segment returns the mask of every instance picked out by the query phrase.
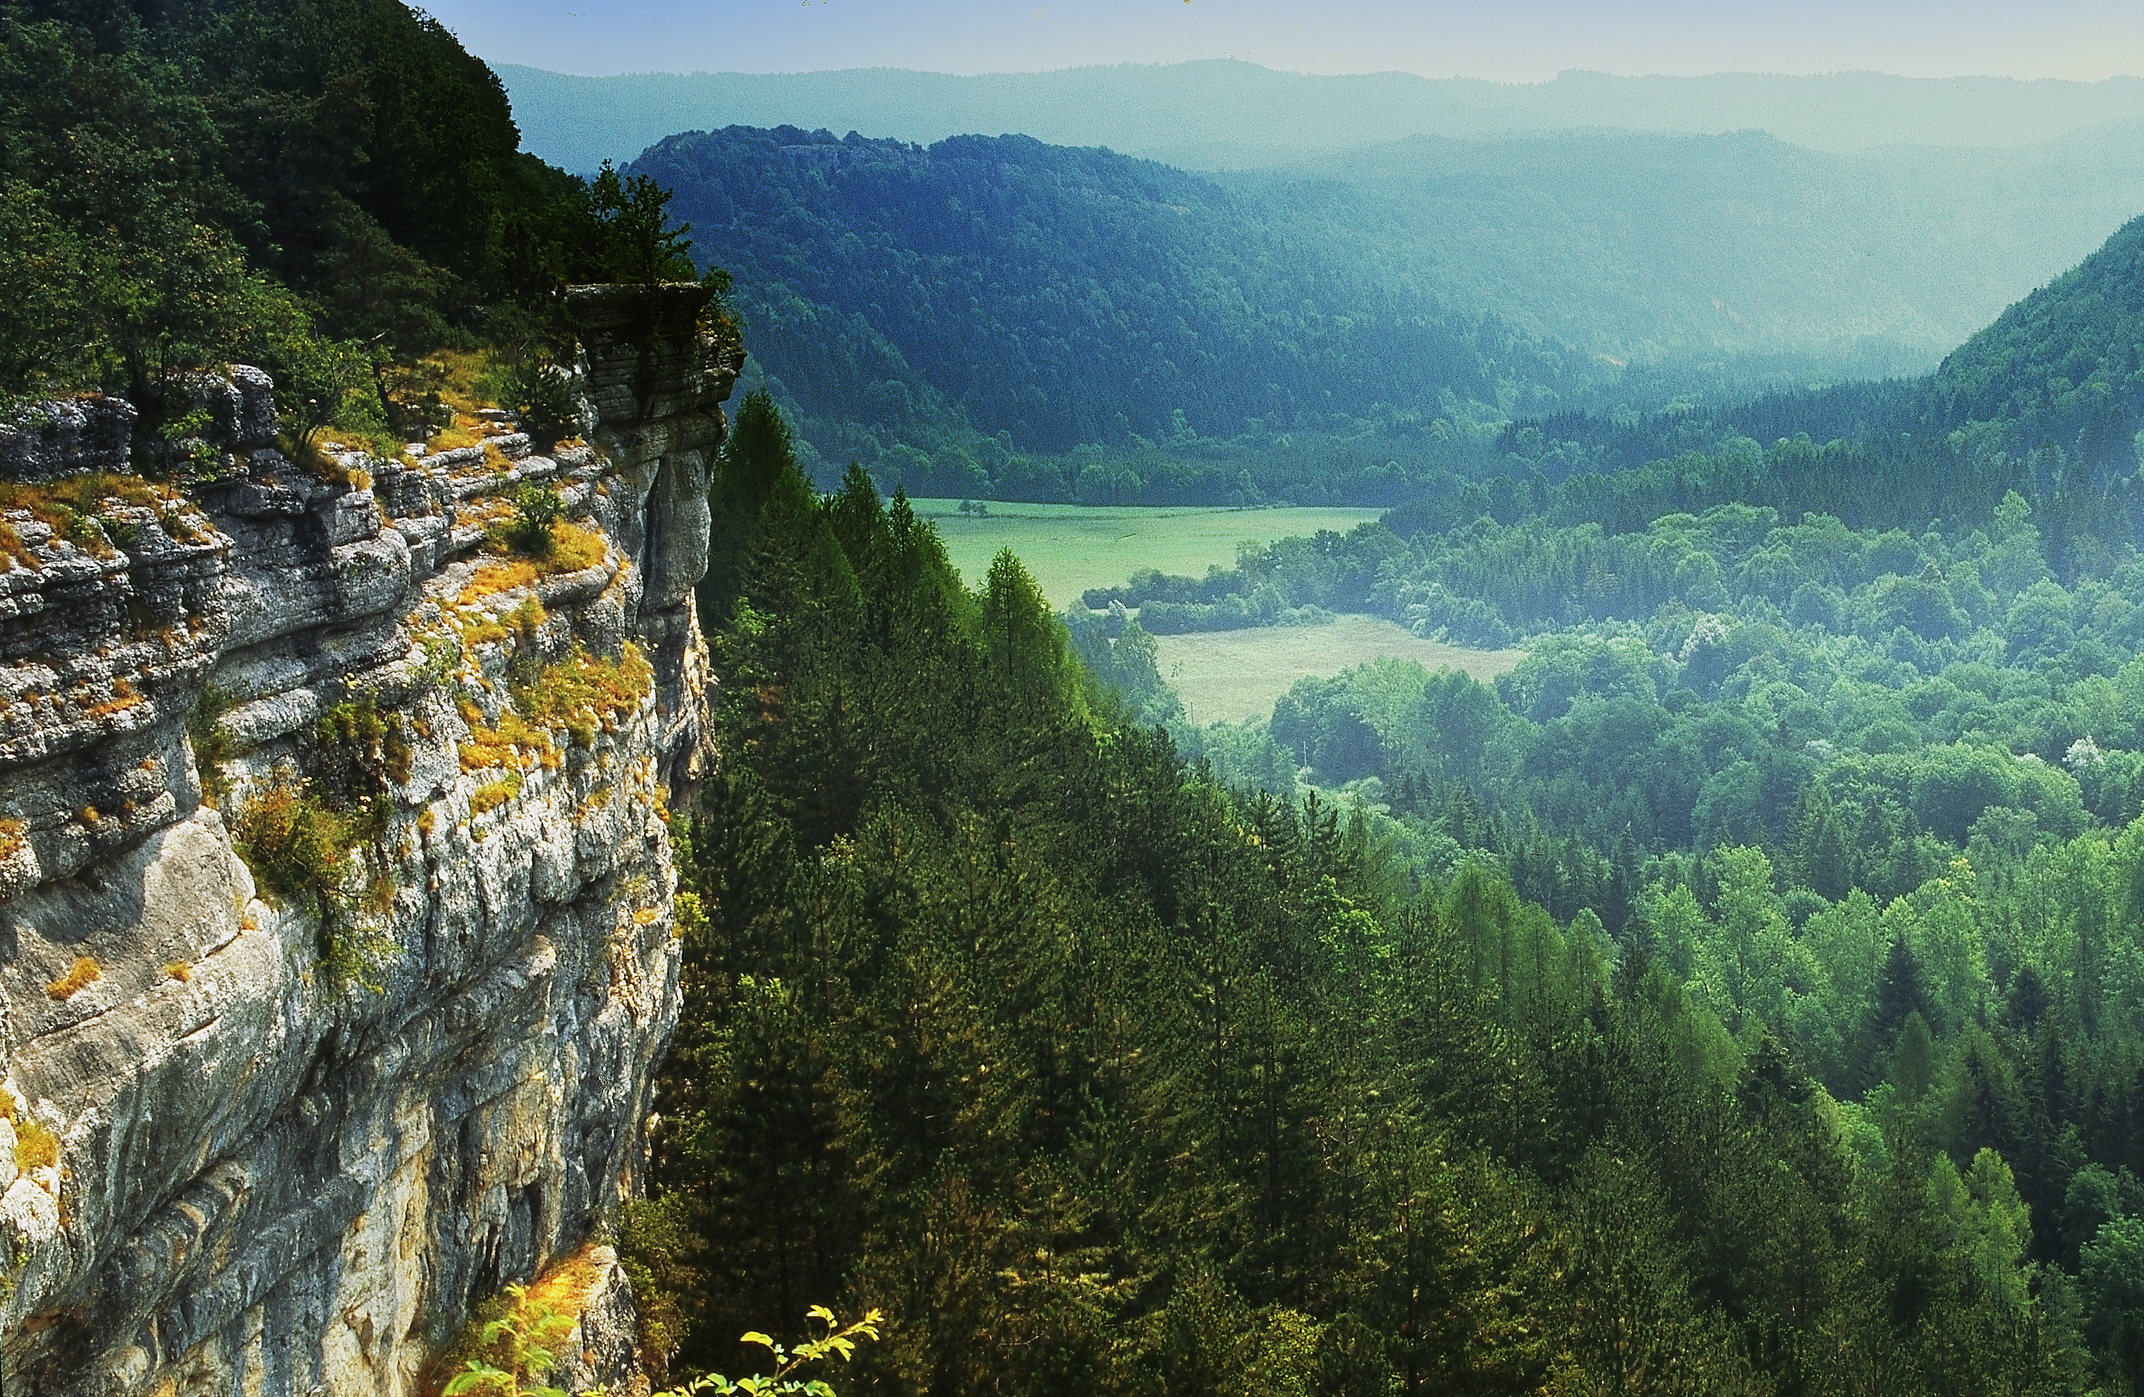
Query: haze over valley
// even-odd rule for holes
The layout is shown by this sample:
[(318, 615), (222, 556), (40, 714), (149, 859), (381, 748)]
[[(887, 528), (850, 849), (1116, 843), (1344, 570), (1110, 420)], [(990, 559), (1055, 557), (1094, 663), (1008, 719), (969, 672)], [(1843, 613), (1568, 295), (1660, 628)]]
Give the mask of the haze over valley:
[[(2080, 260), (2144, 203), (2144, 88), (2133, 81), (1950, 84), (1875, 76), (1615, 79), (1574, 73), (1537, 86), (1293, 75), (1226, 63), (967, 78), (897, 72), (578, 79), (508, 68), (530, 146), (569, 163), (598, 157), (547, 132), (621, 132), (606, 152), (673, 189), (678, 210), (738, 276), (740, 310), (758, 327), (748, 383), (773, 386), (826, 483), (849, 457), (925, 492), (1113, 502), (1391, 502), (1438, 471), (1473, 460), (1515, 418), (1726, 406), (1760, 391), (1921, 374), (2008, 304)], [(1162, 168), (1088, 144), (1165, 157), (1228, 136), (1252, 154), (1221, 169)], [(690, 121), (697, 130), (634, 149), (625, 133)], [(836, 140), (824, 113), (879, 123)], [(1082, 490), (1079, 447), (1111, 458)], [(950, 139), (965, 123), (1025, 137)]]

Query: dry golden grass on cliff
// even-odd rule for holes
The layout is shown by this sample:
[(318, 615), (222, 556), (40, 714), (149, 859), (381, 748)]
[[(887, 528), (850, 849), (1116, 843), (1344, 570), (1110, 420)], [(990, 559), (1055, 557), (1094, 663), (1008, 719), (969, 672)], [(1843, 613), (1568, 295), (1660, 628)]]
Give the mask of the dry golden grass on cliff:
[(523, 782), (522, 775), (517, 771), (509, 771), (505, 776), (481, 787), (471, 796), (470, 813), (472, 817), (480, 816), (509, 802), (520, 792)]
[(592, 746), (597, 729), (613, 731), (619, 718), (635, 709), (652, 691), (652, 669), (636, 645), (628, 642), (616, 660), (592, 656), (579, 647), (562, 660), (545, 667), (533, 682), (515, 691), (515, 705), (532, 721), (545, 728), (562, 729), (581, 747)]
[(548, 573), (559, 574), (581, 571), (599, 564), (604, 558), (605, 540), (600, 531), (565, 520), (558, 520), (551, 525), (552, 547), (542, 561)]
[(496, 395), (486, 390), (486, 384), (497, 368), (487, 352), (442, 350), (397, 370), (397, 376), (419, 395), (434, 396), (450, 415), (447, 424), (428, 442), (434, 452), (478, 444), (509, 429), (477, 415), (480, 410), (497, 407)]
[[(522, 773), (540, 766), (555, 770), (563, 763), (551, 734), (560, 730), (582, 748), (593, 746), (597, 733), (613, 731), (620, 717), (636, 709), (652, 690), (652, 669), (636, 646), (628, 643), (617, 660), (593, 656), (580, 648), (543, 668), (525, 682), (514, 685), (512, 706), (504, 710), (496, 723), (487, 722), (481, 708), (464, 698), (458, 707), (471, 735), (458, 749), (462, 770), (470, 772), (503, 768)], [(511, 797), (511, 792), (492, 800), (492, 805)]]
[[(172, 507), (181, 501), (175, 490), (132, 475), (91, 472), (57, 481), (0, 483), (0, 510), (24, 510), (52, 529), (56, 535), (97, 556), (110, 556), (114, 550), (108, 537), (92, 517), (107, 499), (117, 499), (125, 504), (155, 509), (177, 524)], [(0, 519), (0, 551), (17, 566), (30, 570), (38, 565), (13, 524)]]
[[(320, 441), (288, 441), (283, 444), (286, 457), (324, 483), (356, 489), (368, 489), (372, 478), (365, 472), (347, 466)], [(375, 456), (391, 456), (395, 449), (392, 439), (376, 433), (355, 433), (338, 427), (334, 436), (341, 445), (361, 449)]]
[(488, 540), (485, 548), (499, 558), (478, 568), (453, 599), (456, 606), (477, 605), (492, 596), (528, 586), (539, 578), (581, 571), (601, 563), (605, 552), (605, 539), (599, 531), (559, 519), (550, 526), (551, 547), (541, 556), (513, 555), (502, 538)]
[(24, 1116), (13, 1122), (16, 1136), (15, 1160), (18, 1171), (25, 1172), (58, 1164), (59, 1152), (59, 1139), (32, 1118)]
[(59, 1156), (59, 1141), (32, 1117), (19, 1111), (13, 1095), (0, 1087), (0, 1119), (8, 1122), (13, 1129), (15, 1137), (15, 1163), (18, 1170), (24, 1172), (57, 1164)]
[(537, 578), (536, 564), (524, 557), (485, 564), (476, 571), (455, 597), (455, 604), (464, 606), (479, 603), (492, 596), (527, 586)]
[(101, 978), (101, 968), (95, 957), (83, 956), (77, 958), (66, 974), (45, 986), (47, 994), (55, 1000), (64, 1002), (93, 982)]
[(463, 623), (459, 629), (464, 644), (484, 644), (505, 639), (512, 635), (529, 636), (547, 620), (547, 614), (539, 601), (531, 595), (511, 611), (494, 621), (481, 616)]
[(458, 706), (471, 737), (459, 747), (460, 765), (466, 773), (505, 767), (518, 771), (529, 770), (553, 752), (554, 746), (549, 735), (530, 723), (513, 708), (504, 709), (496, 726), (486, 722), (482, 710), (465, 698)]
[(26, 570), (35, 568), (36, 561), (22, 541), (12, 523), (0, 519), (0, 552), (10, 559), (12, 565)]
[(94, 513), (107, 498), (115, 498), (126, 504), (157, 509), (180, 500), (176, 490), (136, 476), (97, 471), (48, 482), (0, 482), (0, 509), (22, 509), (61, 532), (78, 515)]

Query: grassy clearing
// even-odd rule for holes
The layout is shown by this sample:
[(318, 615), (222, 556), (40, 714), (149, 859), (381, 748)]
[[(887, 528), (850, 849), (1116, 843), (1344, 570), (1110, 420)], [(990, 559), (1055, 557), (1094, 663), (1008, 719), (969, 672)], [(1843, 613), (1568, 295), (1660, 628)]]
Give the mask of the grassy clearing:
[(1325, 626), (1271, 627), (1156, 637), (1160, 673), (1176, 690), (1193, 720), (1201, 723), (1269, 716), (1274, 702), (1302, 677), (1326, 677), (1385, 656), (1417, 661), (1429, 669), (1456, 668), (1484, 681), (1511, 670), (1522, 656), (1520, 650), (1484, 651), (1421, 639), (1388, 620), (1350, 615)]
[(1203, 576), (1211, 565), (1233, 566), (1239, 543), (1259, 544), (1327, 529), (1344, 532), (1381, 514), (1378, 510), (1317, 507), (1249, 510), (1182, 507), (1103, 507), (1043, 504), (991, 503), (983, 518), (958, 513), (958, 499), (918, 499), (911, 502), (918, 515), (936, 524), (952, 561), (971, 586), (981, 580), (999, 549), (1012, 548), (1055, 609), (1076, 605), (1085, 589), (1124, 584), (1135, 570), (1153, 568), (1172, 574)]

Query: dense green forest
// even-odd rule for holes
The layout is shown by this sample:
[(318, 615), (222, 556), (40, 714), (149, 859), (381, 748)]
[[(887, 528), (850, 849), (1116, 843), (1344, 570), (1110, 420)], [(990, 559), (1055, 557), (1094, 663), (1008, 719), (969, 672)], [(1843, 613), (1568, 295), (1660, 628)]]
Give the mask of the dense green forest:
[[(1536, 855), (1582, 864), (1594, 846), (1527, 813), (1505, 754), (1586, 752), (1591, 730), (1557, 747), (1553, 727), (1659, 701), (1568, 690), (1594, 666), (1547, 647), (1504, 694), (1416, 671), (1396, 748), (1424, 753), (1370, 804), (1232, 790), (1093, 678), (1010, 555), (964, 592), (930, 529), (856, 470), (835, 495), (814, 497), (769, 398), (744, 404), (716, 496), (728, 553), (704, 596), (726, 685), (723, 776), (687, 832), (687, 1013), (665, 1077), (653, 1199), (630, 1214), (626, 1244), (682, 1369), (739, 1362), (731, 1337), (825, 1297), (889, 1312), (887, 1339), (859, 1353), (848, 1380), (861, 1390), (953, 1392), (2073, 1391), (2132, 1380), (2140, 1330), (2129, 1112), (2137, 1072), (2116, 948), (2136, 839), (2093, 817), (2070, 763), (1987, 762), (1972, 741), (1933, 750), (1927, 780), (1992, 783), (1970, 831), (1915, 824), (1913, 776), (1895, 798), (1885, 749), (1841, 754), (1775, 847), (1615, 831), (1606, 878), (1545, 898)], [(1694, 649), (1678, 711), (1709, 720), (1758, 759), (1778, 745), (1773, 726), (1743, 711), (1739, 627), (1722, 620), (1721, 656)], [(1371, 670), (1291, 699), (1312, 728), (1385, 680)], [(2030, 573), (2031, 524), (2013, 507), (2004, 541)], [(1319, 747), (1310, 766), (1328, 784), (1347, 774)], [(1632, 772), (1621, 798), (1647, 803), (1645, 773)], [(1815, 763), (1800, 729), (1785, 759)]]
[(1330, 460), (1289, 449), (1291, 433), (1350, 440), (1396, 425), (1453, 460), (1481, 426), (1530, 405), (1552, 406), (1599, 374), (1554, 345), (1377, 277), (1201, 177), (1099, 151), (1050, 147), (1024, 137), (958, 137), (929, 148), (783, 129), (732, 128), (665, 139), (629, 167), (672, 190), (675, 208), (734, 274), (754, 353), (777, 394), (800, 408), (800, 430), (829, 462), (852, 458), (921, 493), (1158, 500), (1239, 496), (1246, 468), (1264, 477), (1257, 493), (1313, 494), (1337, 485)]
[[(2109, 129), (2049, 152), (1817, 154), (1751, 132), (1724, 138), (1588, 133), (1482, 141), (1421, 140), (1282, 171), (1214, 178), (1021, 137), (954, 137), (929, 147), (800, 129), (735, 127), (665, 138), (630, 167), (674, 191), (679, 210), (736, 274), (753, 332), (750, 386), (766, 386), (797, 422), (808, 469), (829, 485), (847, 459), (917, 493), (1111, 503), (1396, 503), (1491, 475), (1514, 454), (1555, 476), (1571, 462), (1661, 443), (1659, 431), (1627, 432), (1632, 413), (1668, 409), (1687, 445), (1713, 446), (1725, 412), (1765, 425), (1778, 408), (1736, 409), (1769, 388), (1790, 399), (1842, 378), (1920, 370), (2040, 277), (2082, 255), (2144, 197), (2136, 143)], [(2062, 260), (2021, 271), (2017, 248), (2048, 249), (2050, 210), (2070, 220)]]
[[(1147, 575), (1091, 597), (1070, 631), (1079, 652), (1249, 804), (1319, 802), (1434, 897), (1493, 881), (1606, 967), (1616, 995), (1647, 975), (1676, 990), (1748, 1072), (1769, 1059), (1792, 1064), (1862, 1187), (1912, 1157), (1964, 1178), (2000, 1159), (2027, 1289), (2074, 1324), (2106, 1391), (2132, 1391), (2143, 1377), (2127, 1256), (2142, 1213), (2136, 928), (2144, 911), (2144, 571), (2132, 509), (2139, 459), (2140, 223), (1952, 355), (1929, 381), (1773, 399), (1740, 421), (1857, 428), (1858, 440), (1783, 438), (1767, 451), (1746, 437), (1633, 470), (1517, 479), (1392, 512), (1381, 524), (1264, 547), (1202, 580)], [(1493, 685), (1391, 661), (1296, 685), (1263, 724), (1187, 728), (1154, 667), (1150, 632), (1266, 622), (1305, 607), (1383, 612), (1428, 634), (1527, 649), (1519, 667)], [(1464, 952), (1476, 981), (1538, 983), (1556, 963), (1516, 938)], [(1595, 443), (1642, 456), (1681, 432), (1735, 426), (1686, 415), (1621, 425)]]
[(393, 0), (339, 0), (292, 6), (269, 0), (6, 0), (0, 7), (0, 354), (0, 404), (61, 390), (123, 391), (143, 414), (137, 430), (154, 440), (194, 372), (242, 359), (274, 374), (287, 424), (300, 437), (332, 423), (350, 438), (393, 446), (419, 427), (395, 419), (428, 388), (413, 368), (432, 351), (489, 349), (506, 367), (549, 361), (567, 338), (555, 292), (567, 282), (692, 274), (662, 222), (662, 191), (608, 173), (589, 183), (525, 155), (498, 79), (434, 20)]

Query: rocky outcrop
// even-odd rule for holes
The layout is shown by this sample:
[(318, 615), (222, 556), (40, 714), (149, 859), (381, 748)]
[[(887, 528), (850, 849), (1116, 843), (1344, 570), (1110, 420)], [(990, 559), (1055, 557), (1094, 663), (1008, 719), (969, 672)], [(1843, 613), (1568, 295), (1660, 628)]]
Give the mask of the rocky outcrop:
[(90, 397), (24, 405), (0, 424), (0, 479), (13, 481), (44, 480), (91, 470), (126, 471), (137, 413), (132, 405), (116, 398)]
[[(707, 766), (704, 668), (691, 591), (706, 562), (706, 468), (738, 357), (699, 328), (704, 292), (577, 289), (588, 347), (576, 371), (593, 431), (545, 455), (509, 429), (472, 446), (390, 461), (334, 451), (308, 469), (274, 448), (266, 378), (248, 369), (201, 387), (208, 420), (183, 488), (128, 476), (104, 439), (123, 404), (53, 405), (0, 431), (0, 669), (0, 1050), (0, 1244), (8, 1244), (0, 1375), (15, 1394), (400, 1394), (477, 1301), (584, 1245), (599, 1213), (634, 1187), (651, 1077), (678, 1010), (667, 804)], [(496, 544), (523, 486), (555, 490), (566, 514), (549, 550)], [(619, 1331), (614, 1286), (591, 1330)]]

